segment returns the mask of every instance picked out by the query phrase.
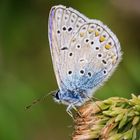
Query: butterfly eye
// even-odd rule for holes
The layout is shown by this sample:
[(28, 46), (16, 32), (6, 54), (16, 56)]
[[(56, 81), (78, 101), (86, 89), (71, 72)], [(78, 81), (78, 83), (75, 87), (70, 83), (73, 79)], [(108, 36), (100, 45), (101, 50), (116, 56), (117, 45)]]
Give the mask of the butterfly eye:
[(55, 97), (58, 101), (60, 98), (58, 92), (55, 94)]

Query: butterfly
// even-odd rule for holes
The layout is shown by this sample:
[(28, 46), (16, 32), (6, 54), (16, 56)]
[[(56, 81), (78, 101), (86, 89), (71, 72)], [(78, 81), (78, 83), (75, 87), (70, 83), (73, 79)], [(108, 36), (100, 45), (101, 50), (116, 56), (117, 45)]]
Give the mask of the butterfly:
[(111, 76), (115, 69), (118, 65), (121, 59), (122, 54), (120, 44), (115, 34), (105, 25), (101, 21), (93, 19), (88, 18), (76, 10), (72, 8), (67, 8), (62, 5), (58, 5), (52, 7), (49, 14), (48, 31), (49, 40), (50, 48), (54, 70), (58, 85), (59, 89), (54, 95), (54, 100), (60, 103), (67, 105), (67, 112), (70, 112), (72, 108), (83, 105), (86, 101), (90, 100), (97, 89)]

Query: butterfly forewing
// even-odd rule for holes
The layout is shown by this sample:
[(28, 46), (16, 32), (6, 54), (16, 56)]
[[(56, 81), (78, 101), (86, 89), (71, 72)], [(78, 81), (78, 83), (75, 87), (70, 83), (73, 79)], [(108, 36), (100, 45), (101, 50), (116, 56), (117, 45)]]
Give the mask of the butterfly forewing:
[(79, 29), (86, 21), (86, 18), (78, 12), (74, 10), (71, 8), (67, 8), (63, 6), (59, 5), (60, 6), (55, 6), (51, 8), (49, 19), (49, 36), (50, 46), (53, 63), (54, 68), (56, 77), (57, 79), (58, 85), (60, 89), (64, 86), (65, 86), (64, 77), (66, 77), (67, 71), (67, 53), (69, 49), (70, 44), (69, 46), (71, 40), (74, 35)]

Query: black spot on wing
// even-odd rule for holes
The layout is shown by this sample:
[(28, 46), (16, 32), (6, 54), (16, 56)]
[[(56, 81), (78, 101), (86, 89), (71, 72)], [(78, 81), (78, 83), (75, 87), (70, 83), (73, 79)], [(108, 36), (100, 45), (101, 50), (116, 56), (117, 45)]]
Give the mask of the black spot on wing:
[(68, 48), (67, 47), (63, 47), (63, 48), (60, 49), (62, 50), (68, 50)]

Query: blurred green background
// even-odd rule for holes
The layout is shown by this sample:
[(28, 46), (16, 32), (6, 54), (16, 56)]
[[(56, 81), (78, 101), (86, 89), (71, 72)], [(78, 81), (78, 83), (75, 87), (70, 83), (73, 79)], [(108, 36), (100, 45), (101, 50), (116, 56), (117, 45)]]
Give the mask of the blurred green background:
[(95, 96), (101, 99), (107, 98), (111, 96), (118, 96), (130, 98), (132, 93), (139, 94), (140, 78), (140, 1), (138, 0), (85, 0), (54, 0), (50, 1), (46, 0), (26, 0), (22, 1), (16, 0), (1, 0), (0, 3), (0, 140), (67, 140), (71, 139), (72, 127), (72, 120), (65, 111), (66, 106), (55, 104), (50, 95), (47, 100), (34, 107), (29, 111), (25, 111), (24, 108), (35, 99), (57, 88), (57, 85), (54, 74), (50, 55), (48, 37), (48, 16), (50, 8), (54, 5), (61, 4), (75, 8), (90, 18), (99, 19), (109, 26), (118, 37), (121, 43), (122, 49), (124, 53), (123, 55), (123, 59), (117, 70), (105, 85), (97, 91)]

